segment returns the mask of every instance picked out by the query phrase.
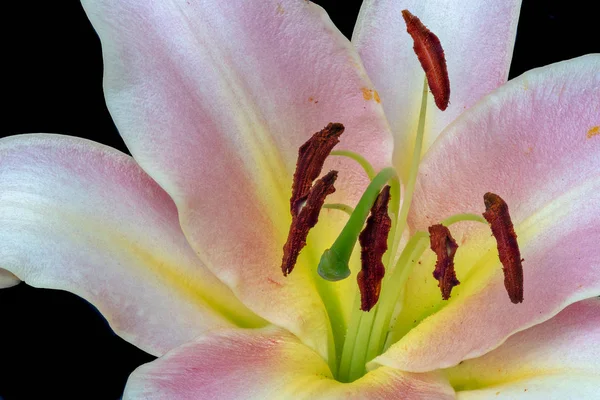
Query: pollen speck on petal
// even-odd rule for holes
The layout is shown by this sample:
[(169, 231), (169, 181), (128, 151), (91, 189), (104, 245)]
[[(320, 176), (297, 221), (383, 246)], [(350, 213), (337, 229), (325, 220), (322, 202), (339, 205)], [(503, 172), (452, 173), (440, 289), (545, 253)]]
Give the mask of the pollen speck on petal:
[(373, 95), (374, 99), (377, 103), (381, 103), (381, 100), (379, 94), (375, 89), (373, 92)]
[(449, 103), (450, 93), (450, 84), (444, 52), (438, 37), (427, 28), (419, 19), (407, 10), (403, 10), (402, 14), (407, 26), (407, 31), (413, 39), (414, 43), (414, 50), (425, 72), (428, 84), (430, 88), (437, 106), (440, 110), (444, 111), (447, 107)]
[(453, 287), (461, 284), (456, 277), (454, 266), (454, 259), (456, 252), (459, 247), (446, 226), (439, 224), (429, 226), (428, 230), (430, 234), (430, 244), (431, 250), (436, 254), (437, 259), (433, 276), (437, 280), (444, 300), (449, 300)]
[(483, 217), (488, 221), (491, 227), (492, 233), (496, 240), (500, 260), (502, 264), (505, 278), (504, 283), (509, 296), (512, 302), (516, 304), (523, 302), (523, 272), (522, 261), (516, 235), (506, 202), (501, 197), (496, 194), (488, 192), (484, 196), (484, 201), (487, 211), (483, 213)]

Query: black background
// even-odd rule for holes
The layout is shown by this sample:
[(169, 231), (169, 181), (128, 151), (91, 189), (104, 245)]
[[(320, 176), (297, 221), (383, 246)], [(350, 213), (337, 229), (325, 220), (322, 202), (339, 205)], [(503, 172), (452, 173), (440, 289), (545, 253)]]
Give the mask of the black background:
[[(99, 42), (78, 1), (72, 0), (51, 1), (49, 0), (9, 2), (3, 5), (3, 67), (8, 69), (3, 75), (1, 96), (3, 101), (0, 137), (15, 134), (37, 132), (60, 133), (88, 138), (126, 151), (105, 107), (102, 91), (102, 62)], [(114, 335), (101, 315), (88, 303), (69, 293), (34, 288), (21, 284), (13, 288), (0, 290), (0, 400), (51, 398), (71, 399), (119, 399), (129, 373), (139, 365), (152, 360), (150, 356)], [(597, 18), (592, 9), (594, 1), (542, 1), (524, 0), (522, 8), (510, 77), (514, 77), (529, 69), (600, 50), (598, 44)], [(326, 8), (333, 20), (346, 36), (350, 36), (360, 5), (360, 1), (316, 1)]]

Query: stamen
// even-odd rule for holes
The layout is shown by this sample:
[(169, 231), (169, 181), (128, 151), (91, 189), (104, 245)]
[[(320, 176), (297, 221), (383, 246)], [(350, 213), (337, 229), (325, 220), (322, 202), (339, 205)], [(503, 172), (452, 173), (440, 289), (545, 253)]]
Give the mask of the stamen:
[(353, 249), (360, 233), (370, 212), (371, 208), (380, 192), (389, 180), (396, 176), (396, 172), (393, 168), (389, 167), (380, 171), (370, 183), (356, 206), (354, 211), (347, 222), (342, 231), (331, 247), (324, 252), (320, 260), (317, 271), (322, 278), (329, 281), (338, 281), (346, 278), (351, 274), (348, 264)]
[(414, 43), (414, 50), (427, 77), (428, 83), (438, 108), (443, 111), (447, 108), (449, 102), (450, 92), (450, 85), (444, 52), (438, 37), (429, 30), (419, 19), (407, 10), (403, 10), (402, 14), (407, 26), (407, 31), (413, 39)]
[(381, 287), (381, 282), (385, 274), (385, 268), (382, 261), (382, 257), (387, 250), (387, 240), (391, 226), (391, 220), (388, 214), (388, 205), (390, 198), (390, 186), (385, 186), (377, 198), (371, 209), (371, 214), (368, 219), (365, 227), (359, 236), (359, 240), (361, 247), (361, 260), (362, 266), (361, 270), (357, 275), (357, 280), (361, 296), (361, 310), (366, 312), (370, 311), (377, 302), (379, 298)]
[(433, 274), (434, 278), (439, 282), (438, 286), (440, 287), (443, 299), (448, 301), (453, 287), (461, 283), (457, 280), (454, 268), (454, 259), (458, 246), (447, 227), (441, 224), (429, 226), (428, 230), (430, 235), (430, 244), (431, 250), (435, 252), (437, 256), (437, 260)]
[(484, 195), (484, 202), (486, 207), (486, 211), (483, 215), (490, 225), (493, 235), (497, 242), (497, 247), (505, 278), (504, 281), (505, 287), (512, 302), (515, 304), (523, 302), (523, 272), (522, 261), (516, 235), (514, 229), (506, 202), (499, 196), (489, 192)]
[(299, 212), (302, 205), (309, 195), (313, 181), (321, 174), (323, 164), (333, 148), (339, 141), (339, 137), (344, 131), (344, 126), (339, 123), (330, 123), (322, 130), (316, 133), (306, 142), (299, 149), (297, 163), (293, 179), (292, 194), (290, 201), (290, 207), (292, 216), (296, 216)]
[(285, 277), (293, 270), (300, 252), (306, 244), (306, 239), (311, 228), (315, 226), (318, 221), (320, 211), (323, 206), (326, 196), (335, 192), (334, 183), (337, 178), (337, 171), (331, 171), (317, 181), (309, 192), (304, 206), (297, 215), (293, 216), (287, 241), (283, 247), (284, 253), (281, 268)]

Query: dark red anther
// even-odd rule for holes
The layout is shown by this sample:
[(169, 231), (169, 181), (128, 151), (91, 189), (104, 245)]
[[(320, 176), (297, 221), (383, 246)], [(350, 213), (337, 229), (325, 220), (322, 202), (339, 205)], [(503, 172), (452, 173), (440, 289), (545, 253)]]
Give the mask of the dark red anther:
[(339, 123), (330, 123), (322, 130), (316, 133), (306, 142), (299, 148), (296, 170), (293, 178), (292, 195), (290, 199), (291, 216), (296, 216), (300, 210), (302, 204), (307, 198), (311, 189), (313, 181), (321, 174), (322, 168), (325, 160), (335, 145), (339, 142), (339, 138), (345, 129), (343, 125)]
[(434, 278), (438, 280), (443, 300), (449, 300), (453, 287), (461, 284), (456, 277), (454, 266), (454, 259), (458, 246), (447, 227), (440, 224), (429, 226), (430, 242), (431, 250), (435, 252), (437, 256), (436, 266), (433, 274)]
[(403, 10), (402, 14), (407, 26), (407, 31), (413, 39), (414, 43), (414, 50), (425, 72), (429, 86), (434, 97), (435, 102), (438, 108), (443, 111), (447, 108), (450, 96), (450, 84), (444, 52), (438, 37), (427, 28), (419, 19), (407, 10)]
[(378, 301), (381, 288), (381, 282), (385, 274), (385, 269), (382, 260), (383, 255), (387, 250), (387, 240), (391, 226), (391, 220), (388, 215), (388, 205), (390, 198), (390, 186), (385, 186), (381, 191), (371, 209), (370, 215), (363, 230), (359, 236), (359, 240), (361, 247), (361, 270), (357, 276), (358, 285), (361, 295), (361, 310), (369, 312)]
[(499, 196), (489, 192), (484, 195), (484, 200), (486, 211), (483, 216), (491, 226), (492, 233), (497, 242), (497, 247), (505, 278), (504, 281), (505, 287), (512, 302), (516, 304), (523, 302), (523, 272), (522, 261), (516, 235), (514, 229), (506, 202)]
[(311, 228), (315, 226), (318, 221), (319, 214), (327, 195), (335, 192), (334, 182), (337, 178), (337, 171), (331, 171), (320, 179), (316, 181), (306, 198), (306, 203), (299, 213), (293, 216), (287, 241), (283, 247), (284, 253), (281, 267), (285, 277), (294, 269), (299, 253), (306, 244), (306, 239)]

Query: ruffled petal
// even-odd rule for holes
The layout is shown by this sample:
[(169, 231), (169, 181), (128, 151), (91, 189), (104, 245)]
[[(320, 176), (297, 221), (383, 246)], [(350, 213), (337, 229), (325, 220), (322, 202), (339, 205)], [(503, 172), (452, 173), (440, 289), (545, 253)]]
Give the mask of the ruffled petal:
[(10, 272), (1, 268), (0, 269), (0, 289), (4, 288), (8, 288), (16, 285), (21, 282), (20, 281), (19, 279)]
[(600, 299), (594, 298), (573, 304), (548, 321), (512, 336), (498, 348), (482, 357), (465, 361), (459, 365), (446, 371), (453, 386), (457, 390), (459, 399), (479, 399), (496, 398), (511, 399), (517, 397), (540, 399), (589, 399), (597, 397), (600, 386)]
[(81, 296), (96, 306), (119, 335), (146, 351), (158, 355), (212, 329), (240, 326), (260, 326), (265, 323), (249, 311), (198, 260), (180, 229), (175, 206), (167, 194), (139, 168), (132, 158), (108, 147), (82, 139), (56, 135), (19, 135), (0, 140), (0, 265), (32, 286), (66, 290)]
[(333, 380), (327, 365), (319, 355), (301, 343), (293, 336), (281, 330), (271, 328), (260, 330), (232, 330), (201, 338), (177, 348), (155, 361), (140, 367), (132, 373), (125, 389), (124, 400), (134, 400), (237, 399), (384, 399), (391, 398), (414, 399), (454, 399), (454, 391), (439, 374), (410, 374), (388, 368), (381, 368), (350, 384), (343, 384)]
[(597, 244), (600, 240), (600, 138), (587, 134), (600, 124), (596, 105), (600, 103), (600, 56), (588, 56), (530, 72), (502, 87), (466, 113), (446, 130), (425, 158), (421, 168), (410, 222), (413, 230), (422, 229), (453, 214), (484, 211), (483, 194), (489, 191), (499, 194), (508, 203), (524, 260), (524, 303), (516, 305), (510, 303), (503, 284), (503, 276), (494, 241), (487, 226), (480, 224), (456, 224), (450, 228), (460, 246), (455, 261), (457, 276), (462, 283), (454, 289), (451, 300), (443, 303), (432, 278), (419, 279), (433, 272), (433, 260), (427, 254), (413, 273), (407, 291), (405, 312), (400, 315), (397, 326), (410, 332), (375, 362), (417, 372), (455, 365), (463, 360), (479, 356), (495, 348), (511, 334), (549, 319), (567, 305), (585, 298), (600, 295), (600, 252)]
[(394, 158), (402, 173), (406, 173), (409, 167), (414, 144), (423, 84), (424, 73), (412, 48), (414, 43), (407, 32), (401, 10), (406, 9), (421, 19), (426, 26), (439, 37), (445, 52), (451, 88), (450, 104), (444, 112), (439, 111), (430, 97), (423, 149), (423, 155), (443, 129), (466, 109), (492, 90), (506, 82), (511, 60), (521, 1), (517, 0), (504, 1), (482, 0), (449, 1), (443, 0), (423, 1), (415, 0), (364, 0), (352, 39), (375, 86), (379, 92), (385, 112), (395, 136)]
[[(82, 2), (102, 41), (105, 67), (104, 87), (109, 108), (118, 128), (135, 159), (173, 198), (178, 208), (184, 232), (203, 261), (243, 302), (260, 315), (304, 338), (324, 354), (329, 323), (319, 295), (338, 288), (316, 289), (314, 279), (319, 253), (330, 245), (333, 238), (327, 237), (312, 241), (321, 245), (300, 262), (290, 277), (284, 279), (280, 269), (282, 253), (290, 221), (289, 200), (298, 147), (312, 135), (330, 122), (341, 122), (347, 128), (337, 148), (358, 151), (377, 167), (391, 163), (391, 136), (376, 94), (354, 49), (335, 27), (321, 8), (309, 2), (292, 0), (230, 1), (87, 0)], [(336, 196), (352, 202), (367, 184), (366, 175), (354, 163), (335, 157), (323, 170), (336, 169), (342, 171), (336, 185)], [(334, 210), (327, 215), (339, 226), (345, 215)]]

